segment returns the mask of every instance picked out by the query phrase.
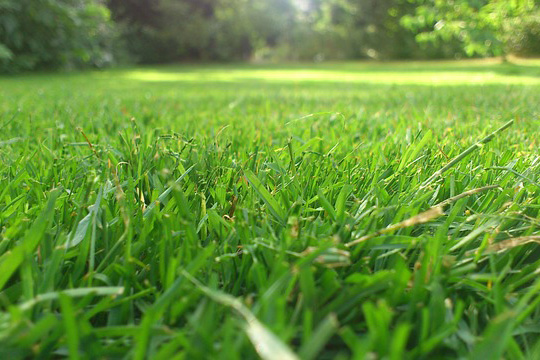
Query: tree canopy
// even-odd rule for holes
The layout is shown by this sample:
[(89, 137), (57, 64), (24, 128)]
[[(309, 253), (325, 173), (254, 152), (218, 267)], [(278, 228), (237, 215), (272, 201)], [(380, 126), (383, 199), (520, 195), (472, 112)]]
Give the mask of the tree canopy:
[(416, 39), (421, 42), (447, 42), (456, 39), (462, 44), (463, 49), (467, 55), (504, 55), (517, 46), (525, 46), (521, 43), (519, 36), (530, 36), (532, 28), (539, 29), (537, 0), (510, 0), (506, 1), (494, 0), (454, 0), (450, 1), (432, 0), (412, 0), (416, 5), (414, 13), (405, 15), (402, 20), (403, 25), (417, 34)]
[(93, 0), (0, 0), (0, 70), (16, 71), (47, 67), (79, 67), (83, 65), (103, 66), (112, 62), (114, 56), (112, 50), (114, 35), (114, 25), (110, 19), (110, 10), (100, 2)]
[(85, 66), (100, 67), (127, 60), (134, 63), (160, 63), (186, 60), (231, 61), (254, 59), (265, 60), (288, 60), (441, 58), (445, 57), (501, 55), (511, 52), (530, 54), (540, 53), (540, 17), (536, 0), (322, 0), (4, 0), (0, 0), (0, 71), (17, 71), (41, 68), (69, 68)]

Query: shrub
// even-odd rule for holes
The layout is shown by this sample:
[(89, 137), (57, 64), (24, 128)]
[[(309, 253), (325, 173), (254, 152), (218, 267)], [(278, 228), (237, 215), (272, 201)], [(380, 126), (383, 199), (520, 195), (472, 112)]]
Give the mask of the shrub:
[(540, 55), (540, 12), (532, 16), (519, 20), (515, 25), (513, 34), (510, 39), (509, 43), (511, 51), (517, 55), (524, 56), (531, 56)]
[(69, 68), (87, 66), (101, 67), (110, 64), (114, 57), (114, 46), (115, 30), (110, 18), (109, 10), (98, 0), (0, 0), (0, 72), (15, 72), (45, 68)]

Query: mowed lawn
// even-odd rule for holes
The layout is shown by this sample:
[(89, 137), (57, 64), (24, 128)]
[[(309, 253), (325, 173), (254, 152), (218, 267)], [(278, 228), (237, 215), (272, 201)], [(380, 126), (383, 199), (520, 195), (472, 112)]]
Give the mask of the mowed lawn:
[(291, 65), (189, 65), (109, 70), (83, 73), (25, 75), (0, 78), (0, 358), (48, 358), (225, 359), (348, 359), (434, 359), (457, 358), (488, 359), (540, 359), (540, 61), (530, 60), (503, 65), (493, 61), (370, 64), (366, 63)]

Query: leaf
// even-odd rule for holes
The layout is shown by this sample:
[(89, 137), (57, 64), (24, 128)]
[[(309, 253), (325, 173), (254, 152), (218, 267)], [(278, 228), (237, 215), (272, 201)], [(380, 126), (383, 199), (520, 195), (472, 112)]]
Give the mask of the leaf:
[(285, 211), (263, 185), (255, 174), (249, 170), (245, 170), (244, 173), (246, 178), (255, 191), (268, 207), (271, 213), (280, 223), (285, 224), (286, 215)]
[(377, 284), (390, 282), (395, 276), (395, 271), (391, 270), (381, 270), (373, 274), (367, 274), (355, 273), (348, 276), (345, 280), (346, 283), (358, 284), (364, 287), (368, 287)]
[(23, 141), (25, 139), (21, 137), (16, 137), (8, 140), (2, 141), (0, 141), (0, 147), (1, 147), (12, 144)]
[(4, 44), (0, 43), (0, 60), (10, 60), (13, 58), (13, 54), (11, 50), (6, 46)]
[(483, 249), (483, 245), (476, 249), (467, 251), (465, 254), (469, 256), (475, 253), (477, 257), (488, 254), (493, 253), (500, 253), (510, 249), (532, 243), (540, 244), (540, 235), (529, 235), (531, 236), (526, 236), (510, 238), (501, 241), (490, 245), (485, 249)]
[(71, 232), (68, 237), (68, 239), (66, 242), (66, 248), (71, 248), (77, 245), (82, 242), (85, 238), (90, 224), (93, 218), (98, 214), (103, 192), (103, 187), (101, 187), (99, 191), (94, 205), (88, 207), (89, 212), (78, 224), (75, 233)]
[(309, 247), (300, 254), (303, 256), (308, 256), (312, 254), (316, 253), (317, 257), (312, 262), (325, 266), (329, 268), (333, 268), (347, 266), (351, 264), (350, 258), (350, 254), (348, 251), (339, 249), (334, 247), (325, 249), (320, 249), (316, 247)]
[(404, 228), (426, 223), (431, 221), (443, 215), (443, 206), (438, 205), (431, 208), (412, 217), (395, 224), (390, 225), (384, 229), (369, 234), (356, 239), (344, 245), (350, 247), (362, 242), (369, 240), (380, 235), (385, 234)]
[(19, 305), (19, 309), (23, 311), (31, 308), (37, 304), (41, 302), (50, 301), (59, 299), (61, 293), (72, 298), (83, 297), (89, 295), (102, 296), (117, 295), (121, 295), (124, 291), (124, 287), (90, 287), (88, 288), (80, 288), (64, 290), (60, 292), (52, 292), (40, 294), (34, 298), (30, 300)]
[(0, 288), (1, 290), (23, 261), (26, 255), (33, 253), (39, 244), (51, 221), (54, 214), (54, 207), (56, 200), (62, 191), (61, 187), (51, 192), (49, 199), (45, 208), (40, 214), (26, 233), (21, 243), (11, 251), (4, 253), (0, 258)]
[(238, 299), (230, 295), (217, 290), (206, 287), (185, 270), (181, 272), (207, 296), (213, 300), (225, 306), (233, 308), (239, 315), (243, 317), (246, 322), (244, 328), (247, 335), (260, 357), (264, 360), (295, 360), (299, 358), (294, 352), (273, 333), (263, 325), (247, 307)]
[(336, 201), (335, 209), (336, 209), (337, 216), (340, 221), (343, 221), (344, 215), (345, 215), (346, 201), (353, 189), (354, 188), (350, 185), (344, 185), (341, 190)]
[(247, 323), (245, 329), (246, 332), (255, 349), (261, 358), (265, 360), (293, 360), (298, 358), (282, 341), (263, 325), (253, 316), (250, 320), (246, 319)]
[(496, 318), (489, 324), (482, 337), (479, 343), (474, 347), (469, 359), (501, 359), (507, 343), (512, 336), (512, 331), (516, 317), (513, 312), (508, 312)]
[(322, 190), (319, 189), (317, 195), (318, 193), (318, 198), (320, 203), (323, 208), (329, 215), (332, 219), (335, 222), (337, 218), (337, 214), (334, 208), (328, 200), (324, 195), (322, 191)]
[(182, 179), (186, 177), (194, 168), (197, 164), (194, 164), (186, 170), (174, 183), (174, 184), (170, 186), (160, 194), (157, 200), (152, 202), (144, 211), (143, 214), (143, 218), (147, 218), (151, 213), (151, 211), (155, 208), (156, 204), (163, 203), (167, 198), (171, 192), (173, 188), (174, 185), (180, 183)]
[(410, 325), (402, 323), (397, 325), (392, 337), (393, 337), (391, 343), (390, 347), (391, 351), (391, 355), (390, 360), (397, 360), (405, 358), (407, 341), (410, 333), (411, 329)]
[(61, 306), (62, 313), (62, 317), (64, 324), (64, 331), (66, 335), (67, 339), (67, 343), (69, 352), (69, 357), (72, 359), (79, 359), (79, 343), (80, 339), (74, 307), (70, 297), (64, 294), (60, 293), (59, 298)]
[(328, 341), (338, 328), (339, 324), (337, 318), (335, 314), (331, 313), (321, 322), (307, 343), (303, 344), (299, 353), (302, 359), (306, 360), (315, 359), (319, 353), (324, 347)]
[(413, 160), (424, 146), (431, 140), (432, 136), (432, 131), (428, 130), (419, 142), (415, 145), (409, 148), (403, 157), (401, 162), (398, 168), (398, 171), (402, 170), (405, 166)]
[(66, 243), (66, 248), (70, 248), (75, 246), (79, 244), (85, 238), (91, 219), (92, 214), (90, 211), (78, 224), (75, 232), (73, 235), (73, 232), (69, 234), (68, 239)]

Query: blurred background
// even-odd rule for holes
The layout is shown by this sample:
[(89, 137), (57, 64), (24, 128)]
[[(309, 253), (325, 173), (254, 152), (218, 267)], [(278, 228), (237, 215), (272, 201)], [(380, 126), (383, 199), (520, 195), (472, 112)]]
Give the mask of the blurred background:
[(215, 0), (0, 0), (0, 72), (9, 73), (48, 69), (99, 68), (127, 64), (147, 64), (189, 62), (223, 62), (242, 61), (265, 62), (294, 61), (316, 61), (370, 59), (382, 61), (397, 59), (456, 59), (468, 57), (502, 56), (503, 62), (509, 54), (520, 56), (540, 56), (540, 13), (536, 0)]

